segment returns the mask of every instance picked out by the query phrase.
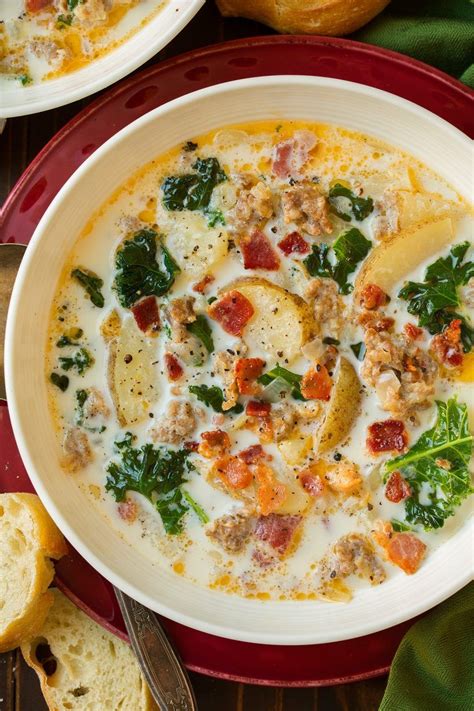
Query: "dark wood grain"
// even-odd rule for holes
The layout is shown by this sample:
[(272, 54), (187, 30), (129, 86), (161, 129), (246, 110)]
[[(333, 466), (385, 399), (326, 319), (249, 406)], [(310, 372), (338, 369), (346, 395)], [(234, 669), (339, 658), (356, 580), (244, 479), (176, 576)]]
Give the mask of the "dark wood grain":
[[(201, 711), (377, 711), (385, 686), (384, 678), (325, 688), (311, 689), (279, 689), (246, 685), (214, 679), (196, 674), (190, 674)], [(0, 202), (2, 203), (18, 178), (33, 158), (58, 130), (93, 99), (88, 98), (57, 109), (28, 117), (9, 119), (0, 140)], [(148, 64), (153, 63), (191, 49), (230, 39), (271, 33), (268, 28), (253, 22), (237, 19), (222, 19), (212, 2), (208, 1), (205, 6), (181, 34)], [(42, 697), (36, 675), (24, 662), (19, 651), (0, 655), (0, 711), (43, 711), (47, 709)], [(110, 709), (97, 709), (97, 711), (114, 711)]]

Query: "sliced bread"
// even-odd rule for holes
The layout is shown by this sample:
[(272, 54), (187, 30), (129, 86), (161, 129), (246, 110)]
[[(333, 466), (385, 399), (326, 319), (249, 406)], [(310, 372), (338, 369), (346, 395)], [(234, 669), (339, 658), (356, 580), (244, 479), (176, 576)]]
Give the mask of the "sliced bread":
[(54, 568), (50, 558), (58, 559), (67, 553), (67, 546), (61, 533), (51, 519), (37, 496), (29, 493), (9, 493), (0, 495), (0, 652), (5, 652), (18, 646), (24, 640), (35, 634), (41, 627), (53, 602), (53, 595), (48, 589), (54, 575)]
[(140, 672), (136, 658), (128, 645), (101, 627), (80, 610), (57, 589), (53, 589), (54, 602), (42, 628), (36, 636), (20, 646), (26, 661), (37, 673), (40, 680), (42, 691), (50, 711), (159, 711)]

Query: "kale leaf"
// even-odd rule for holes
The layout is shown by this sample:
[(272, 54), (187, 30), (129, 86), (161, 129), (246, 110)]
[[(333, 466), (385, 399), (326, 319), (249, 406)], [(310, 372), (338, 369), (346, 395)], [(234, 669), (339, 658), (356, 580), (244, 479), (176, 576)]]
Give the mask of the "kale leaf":
[(208, 523), (210, 519), (202, 507), (200, 506), (186, 489), (182, 488), (181, 490), (184, 497), (186, 501), (196, 514), (201, 522), (204, 524)]
[(302, 376), (292, 372), (277, 364), (274, 368), (258, 377), (257, 381), (264, 386), (268, 385), (278, 378), (282, 380), (286, 383), (291, 386), (291, 393), (293, 397), (298, 400), (305, 400), (301, 392), (301, 384)]
[(335, 241), (332, 247), (334, 254), (334, 263), (329, 259), (330, 247), (324, 243), (313, 245), (312, 253), (307, 257), (303, 261), (310, 275), (333, 279), (338, 283), (340, 293), (347, 294), (351, 292), (354, 287), (348, 281), (349, 275), (354, 272), (360, 262), (367, 256), (372, 244), (357, 228), (353, 228), (341, 234)]
[(185, 210), (204, 210), (209, 205), (214, 187), (228, 178), (215, 157), (204, 159), (198, 158), (192, 167), (197, 172), (190, 174), (166, 177), (162, 184), (163, 202), (166, 209), (180, 211)]
[(372, 198), (364, 198), (356, 195), (348, 188), (337, 182), (329, 191), (329, 201), (335, 214), (345, 221), (351, 221), (351, 215), (340, 210), (341, 202), (340, 198), (350, 201), (350, 208), (353, 216), (358, 222), (363, 220), (374, 210), (374, 204)]
[(198, 315), (195, 321), (186, 325), (187, 330), (201, 340), (209, 354), (214, 351), (214, 345), (211, 328), (208, 321), (204, 315)]
[(77, 346), (79, 341), (83, 335), (83, 330), (79, 328), (71, 328), (59, 338), (55, 345), (59, 348), (62, 348), (68, 346)]
[(454, 310), (460, 303), (458, 292), (458, 287), (466, 284), (474, 275), (474, 261), (463, 261), (469, 248), (469, 242), (464, 242), (453, 246), (447, 256), (439, 258), (427, 268), (424, 282), (407, 282), (399, 293), (399, 297), (409, 302), (407, 309), (409, 313), (417, 316), (419, 325), (425, 327), (432, 334), (440, 333), (453, 319), (461, 319), (461, 336), (465, 352), (469, 352), (474, 344), (474, 328), (465, 317)]
[(212, 209), (206, 208), (205, 213), (209, 227), (214, 227), (218, 224), (225, 225), (226, 223), (223, 213), (220, 209)]
[(217, 386), (198, 385), (200, 386), (190, 386), (189, 391), (197, 397), (199, 401), (204, 402), (204, 404), (212, 408), (216, 413), (231, 414), (238, 414), (244, 411), (242, 404), (238, 403), (228, 410), (223, 411), (224, 396), (223, 391)]
[(53, 371), (50, 375), (50, 381), (63, 392), (65, 392), (69, 385), (69, 378), (65, 375), (60, 374)]
[(364, 342), (359, 342), (355, 344), (351, 344), (350, 347), (353, 352), (358, 360), (360, 361), (364, 360), (365, 355), (366, 351), (366, 347)]
[(69, 14), (65, 15), (60, 13), (57, 17), (56, 24), (59, 29), (63, 29), (67, 26), (71, 26), (73, 19), (73, 14)]
[(157, 233), (150, 229), (144, 229), (135, 233), (131, 239), (125, 240), (117, 251), (115, 258), (116, 273), (114, 283), (114, 287), (121, 305), (128, 308), (132, 306), (140, 297), (152, 295), (162, 296), (170, 290), (180, 269), (165, 247), (161, 242), (162, 269), (157, 261)]
[[(409, 523), (420, 524), (427, 530), (442, 527), (446, 519), (455, 513), (455, 510), (473, 490), (468, 466), (471, 455), (474, 437), (469, 432), (467, 408), (465, 404), (459, 404), (454, 396), (446, 402), (437, 401), (437, 420), (434, 427), (424, 432), (408, 452), (388, 461), (384, 467), (384, 479), (387, 480), (390, 474), (396, 470), (400, 471), (412, 487), (412, 495), (405, 500), (406, 518)], [(423, 503), (428, 499), (429, 503)]]
[(76, 403), (75, 407), (76, 413), (75, 420), (77, 425), (82, 425), (84, 421), (84, 405), (88, 398), (89, 394), (86, 389), (80, 389), (76, 391), (75, 396)]
[(163, 447), (155, 448), (149, 442), (138, 449), (132, 446), (132, 436), (128, 432), (126, 437), (117, 444), (121, 458), (119, 462), (113, 461), (108, 464), (107, 469), (106, 490), (111, 492), (117, 502), (125, 500), (127, 490), (140, 493), (153, 503), (160, 515), (166, 532), (170, 534), (177, 534), (181, 532), (183, 527), (182, 519), (189, 508), (180, 489), (181, 484), (186, 481), (187, 459), (190, 451), (184, 450), (174, 451)]
[(84, 348), (80, 348), (75, 352), (73, 356), (63, 357), (59, 357), (59, 363), (61, 368), (66, 371), (70, 371), (71, 369), (75, 369), (79, 375), (83, 375), (86, 370), (94, 364), (94, 359), (88, 350)]
[(105, 302), (103, 294), (100, 292), (103, 285), (103, 280), (95, 273), (89, 270), (81, 268), (76, 268), (71, 272), (71, 276), (77, 280), (85, 289), (92, 303), (97, 307), (102, 308)]

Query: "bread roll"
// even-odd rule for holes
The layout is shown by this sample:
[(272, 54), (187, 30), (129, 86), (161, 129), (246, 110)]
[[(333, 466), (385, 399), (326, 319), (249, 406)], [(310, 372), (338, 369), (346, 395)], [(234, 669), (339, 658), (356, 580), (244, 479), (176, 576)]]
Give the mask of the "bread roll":
[(258, 21), (268, 25), (279, 32), (297, 34), (314, 34), (338, 36), (348, 34), (358, 29), (367, 23), (388, 5), (389, 0), (216, 0), (220, 12), (225, 16), (239, 16)]

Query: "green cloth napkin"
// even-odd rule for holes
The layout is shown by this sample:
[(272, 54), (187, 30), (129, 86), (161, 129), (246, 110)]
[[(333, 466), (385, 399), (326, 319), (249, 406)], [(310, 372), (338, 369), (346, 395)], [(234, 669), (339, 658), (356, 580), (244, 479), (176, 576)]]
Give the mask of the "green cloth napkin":
[(386, 690), (379, 711), (473, 711), (474, 707), (474, 583), (472, 583), (438, 606), (418, 622), (413, 625), (403, 639), (393, 661)]
[(474, 0), (392, 0), (389, 6), (377, 18), (353, 35), (353, 39), (384, 47), (413, 57), (438, 68), (459, 79), (467, 85), (474, 89)]

